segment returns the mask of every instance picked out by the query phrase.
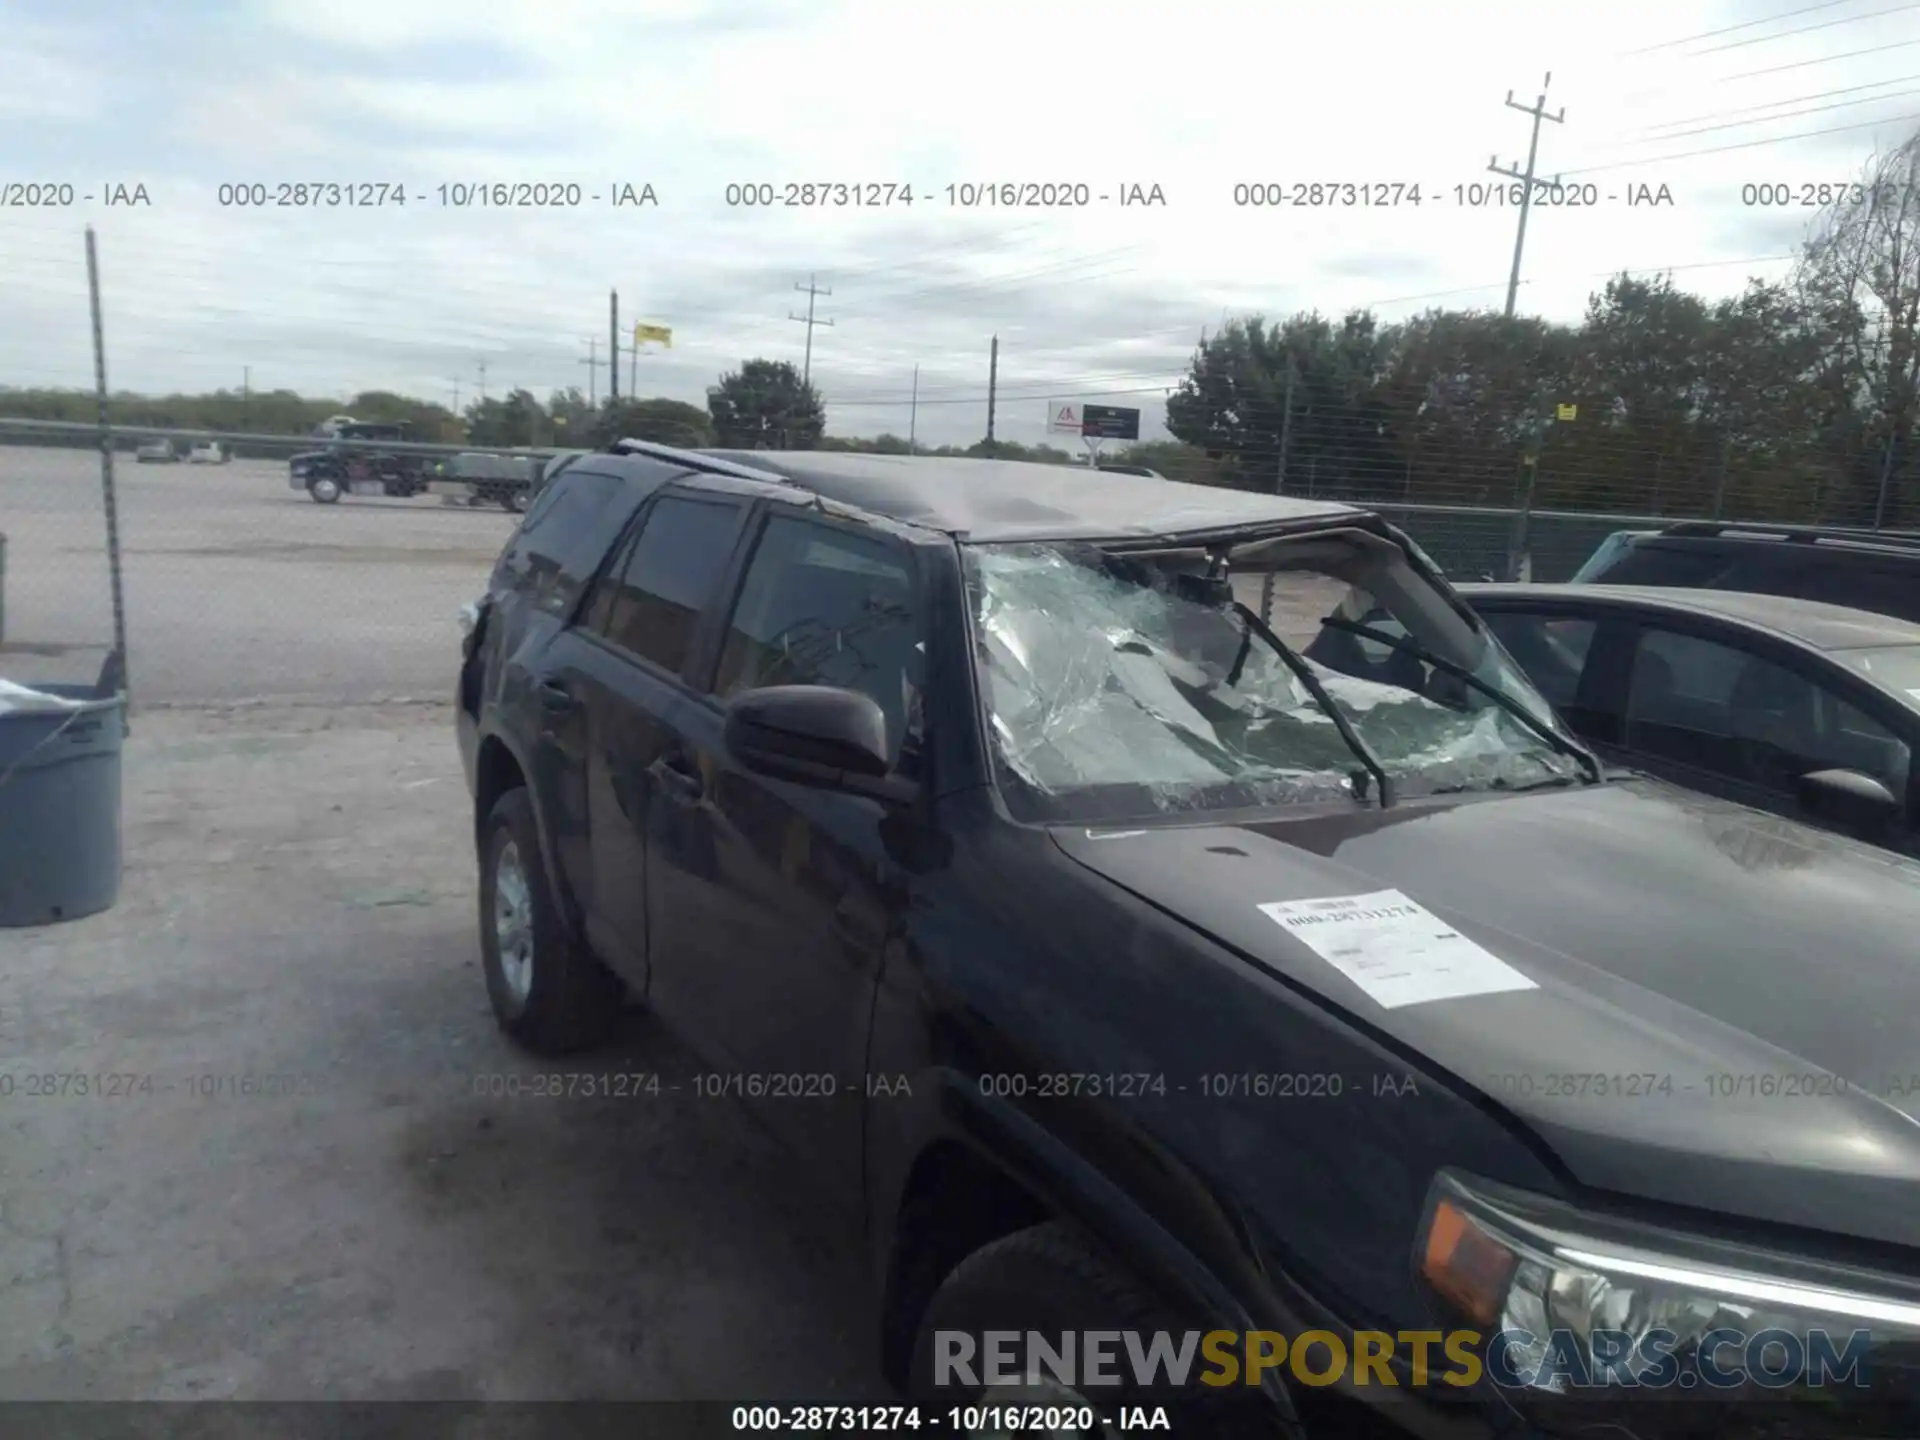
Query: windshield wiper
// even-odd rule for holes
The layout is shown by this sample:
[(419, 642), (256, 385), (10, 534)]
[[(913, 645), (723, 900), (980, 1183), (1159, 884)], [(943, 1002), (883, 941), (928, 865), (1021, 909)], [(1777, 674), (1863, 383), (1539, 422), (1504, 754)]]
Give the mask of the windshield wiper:
[(1590, 783), (1602, 783), (1601, 765), (1591, 751), (1571, 740), (1537, 717), (1525, 706), (1462, 666), (1435, 654), (1413, 641), (1337, 616), (1328, 616), (1321, 621), (1323, 626), (1366, 638), (1430, 664), (1451, 675), (1492, 700), (1558, 751), (1575, 760), (1586, 772)]
[[(1232, 607), (1242, 618), (1251, 633), (1256, 633), (1275, 651), (1308, 691), (1316, 703), (1328, 716), (1344, 741), (1360, 761), (1376, 788), (1382, 809), (1392, 805), (1392, 788), (1390, 778), (1383, 764), (1361, 737), (1306, 662), (1286, 645), (1253, 610), (1236, 600)], [(1244, 646), (1235, 669), (1244, 662), (1246, 651)]]

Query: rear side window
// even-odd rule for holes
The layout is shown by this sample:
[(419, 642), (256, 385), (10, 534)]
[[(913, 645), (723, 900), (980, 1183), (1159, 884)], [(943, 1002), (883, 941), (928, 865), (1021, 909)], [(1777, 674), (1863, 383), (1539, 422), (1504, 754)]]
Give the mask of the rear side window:
[(600, 566), (632, 508), (626, 484), (617, 477), (590, 472), (567, 471), (542, 493), (508, 544), (495, 578), (498, 583), (530, 593), (540, 607), (560, 614), (569, 611), (583, 587)]
[(622, 649), (673, 673), (680, 673), (688, 660), (703, 610), (710, 603), (730, 559), (739, 525), (740, 507), (731, 503), (665, 495), (655, 503), (627, 557), (611, 595), (605, 626), (605, 638)]
[(1691, 588), (1713, 588), (1729, 567), (1728, 557), (1712, 550), (1634, 543), (1623, 546), (1615, 552), (1610, 562), (1596, 556), (1597, 563), (1581, 573), (1581, 579), (1591, 583)]

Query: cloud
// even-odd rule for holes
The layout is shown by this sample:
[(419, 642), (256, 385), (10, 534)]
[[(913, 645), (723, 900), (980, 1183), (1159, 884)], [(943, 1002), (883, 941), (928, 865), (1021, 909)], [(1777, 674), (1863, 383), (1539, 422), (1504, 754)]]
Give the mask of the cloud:
[[(1622, 0), (1598, 26), (1591, 12), (1491, 0), (1440, 8), (1189, 1), (1175, 11), (1117, 0), (974, 0), (965, 10), (864, 0), (513, 0), (297, 0), (85, 12), (53, 0), (19, 0), (0, 97), (23, 171), (97, 190), (107, 177), (147, 182), (152, 208), (15, 213), (0, 243), (0, 333), (0, 383), (88, 383), (81, 225), (100, 227), (114, 383), (159, 390), (252, 382), (344, 395), (370, 387), (471, 396), (485, 361), (490, 391), (585, 384), (589, 341), (605, 357), (609, 290), (619, 288), (622, 318), (673, 324), (675, 349), (641, 358), (642, 387), (697, 401), (719, 372), (754, 354), (799, 361), (807, 339), (796, 282), (822, 283), (812, 365), (837, 427), (906, 430), (917, 363), (921, 439), (977, 439), (984, 425), (987, 344), (1001, 337), (1002, 436), (1040, 439), (1047, 395), (1140, 394), (1150, 418), (1200, 335), (1231, 315), (1376, 306), (1383, 317), (1503, 302), (1517, 218), (1487, 164), (1525, 159), (1529, 106), (1552, 70), (1539, 164), (1611, 197), (1593, 206), (1542, 206), (1529, 219), (1520, 303), (1529, 312), (1576, 319), (1589, 292), (1619, 268), (1673, 268), (1679, 284), (1730, 294), (1792, 246), (1791, 219), (1740, 200), (1743, 182), (1851, 176), (1872, 145), (1905, 137), (1920, 97), (1899, 98), (1920, 51), (1834, 57), (1910, 38), (1872, 18), (1795, 38), (1790, 20), (1664, 49), (1632, 52), (1763, 16), (1697, 0)], [(320, 209), (222, 205), (223, 183), (403, 182), (405, 207)], [(730, 204), (728, 186), (856, 183), (912, 187), (912, 205), (772, 207)], [(1162, 189), (1166, 207), (1003, 208), (1002, 181)], [(1342, 187), (1421, 188), (1422, 204), (1236, 205), (1235, 185)], [(580, 188), (581, 204), (542, 209), (442, 204), (440, 186), (519, 180)], [(615, 208), (618, 185), (653, 185), (658, 208)], [(1625, 194), (1667, 184), (1672, 206), (1628, 206)]]

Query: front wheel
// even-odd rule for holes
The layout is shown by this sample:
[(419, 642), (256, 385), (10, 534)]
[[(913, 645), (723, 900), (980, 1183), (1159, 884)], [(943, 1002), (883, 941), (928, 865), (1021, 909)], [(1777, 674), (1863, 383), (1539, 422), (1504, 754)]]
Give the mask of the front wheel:
[[(1022, 1432), (1106, 1437), (1119, 1434), (1113, 1421), (1121, 1408), (1165, 1409), (1176, 1434), (1214, 1440), (1301, 1440), (1297, 1421), (1274, 1414), (1262, 1396), (1206, 1387), (1198, 1382), (1207, 1367), (1194, 1337), (1191, 1368), (1176, 1381), (1162, 1369), (1145, 1378), (1134, 1373), (1126, 1345), (1116, 1346), (1106, 1372), (1120, 1383), (1091, 1383), (1086, 1376), (1057, 1377), (1044, 1363), (1028, 1373), (1021, 1345), (1013, 1345), (1014, 1374), (995, 1375), (988, 1362), (989, 1334), (1040, 1335), (1054, 1353), (1080, 1355), (1090, 1332), (1133, 1332), (1148, 1355), (1162, 1332), (1178, 1350), (1197, 1327), (1182, 1323), (1120, 1264), (1075, 1226), (1055, 1221), (1023, 1230), (983, 1247), (961, 1262), (935, 1292), (922, 1320), (912, 1360), (911, 1389), (915, 1402), (943, 1414), (958, 1406), (981, 1423), (960, 1433), (982, 1436), (1012, 1434), (1007, 1422), (1040, 1413), (1062, 1419), (1065, 1429)], [(1074, 1424), (1091, 1413), (1092, 1427)]]
[(512, 514), (524, 514), (528, 507), (528, 496), (526, 490), (514, 489), (508, 491), (500, 497), (500, 502), (505, 510)]
[(310, 495), (317, 503), (332, 504), (338, 501), (342, 492), (341, 483), (330, 477), (321, 476), (309, 481), (308, 488)]

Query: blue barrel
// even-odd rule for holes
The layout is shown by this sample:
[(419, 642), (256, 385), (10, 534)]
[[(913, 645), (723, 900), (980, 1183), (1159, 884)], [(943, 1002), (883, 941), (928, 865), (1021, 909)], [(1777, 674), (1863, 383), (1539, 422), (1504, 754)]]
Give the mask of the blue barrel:
[(65, 704), (49, 704), (17, 691), (0, 689), (0, 927), (43, 926), (102, 912), (116, 903), (121, 877), (121, 752), (125, 729), (123, 696), (100, 697), (92, 686), (36, 685), (34, 691)]

